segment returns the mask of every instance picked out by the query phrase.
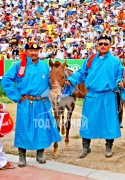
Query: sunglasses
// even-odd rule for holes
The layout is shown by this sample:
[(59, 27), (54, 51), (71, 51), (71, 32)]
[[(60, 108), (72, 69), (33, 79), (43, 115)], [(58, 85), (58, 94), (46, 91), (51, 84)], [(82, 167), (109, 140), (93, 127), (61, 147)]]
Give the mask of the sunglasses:
[(108, 46), (110, 44), (105, 42), (101, 42), (100, 41), (99, 46), (105, 45), (103, 46)]

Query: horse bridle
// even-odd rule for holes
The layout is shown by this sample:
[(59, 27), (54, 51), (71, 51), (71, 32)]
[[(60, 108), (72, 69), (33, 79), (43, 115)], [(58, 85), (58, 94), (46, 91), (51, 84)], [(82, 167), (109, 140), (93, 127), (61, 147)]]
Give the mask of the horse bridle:
[[(64, 86), (62, 87), (58, 85), (53, 85), (50, 87), (55, 87), (53, 86), (58, 87), (62, 90), (61, 91), (62, 95), (64, 91), (66, 86), (67, 86), (64, 82)], [(67, 69), (64, 70), (65, 75), (65, 79), (69, 77)], [(72, 84), (70, 85), (74, 87), (74, 89), (75, 89), (79, 91), (82, 95), (84, 95), (79, 89)]]
[[(65, 85), (65, 81), (64, 84), (63, 83), (64, 86), (61, 87), (61, 86), (57, 84), (56, 86), (55, 84), (51, 86), (51, 90), (53, 86), (54, 87), (59, 87), (61, 89), (61, 93), (62, 93), (66, 85)], [(69, 75), (68, 76), (67, 68), (64, 72), (65, 74), (65, 79), (66, 81), (66, 79)]]

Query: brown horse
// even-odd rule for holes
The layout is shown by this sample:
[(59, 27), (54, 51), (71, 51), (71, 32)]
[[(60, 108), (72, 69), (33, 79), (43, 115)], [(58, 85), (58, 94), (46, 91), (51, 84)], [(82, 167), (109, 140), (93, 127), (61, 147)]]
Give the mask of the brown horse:
[[(63, 64), (58, 61), (57, 60), (54, 64), (50, 58), (49, 64), (51, 68), (50, 74), (51, 92), (51, 100), (54, 113), (54, 117), (56, 121), (59, 132), (60, 130), (60, 120), (62, 115), (62, 127), (61, 131), (63, 135), (66, 127), (66, 136), (65, 141), (66, 145), (68, 144), (69, 140), (69, 132), (71, 125), (71, 119), (73, 111), (75, 107), (75, 104), (76, 98), (84, 98), (87, 91), (84, 86), (84, 84), (81, 84), (79, 87), (80, 91), (76, 90), (74, 92), (72, 96), (68, 96), (62, 97), (60, 100), (60, 96), (65, 85), (66, 77), (71, 75), (73, 72), (66, 67), (66, 60)], [(64, 129), (64, 113), (65, 107), (67, 110), (67, 118)], [(53, 155), (55, 155), (57, 151), (58, 145), (57, 141), (55, 144), (54, 142), (54, 151)], [(80, 92), (81, 90), (82, 92), (82, 93)]]

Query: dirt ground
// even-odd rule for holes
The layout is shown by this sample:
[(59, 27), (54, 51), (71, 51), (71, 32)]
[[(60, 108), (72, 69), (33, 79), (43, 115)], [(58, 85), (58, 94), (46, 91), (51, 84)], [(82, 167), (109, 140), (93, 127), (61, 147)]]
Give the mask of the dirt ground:
[[(121, 130), (122, 134), (121, 138), (115, 140), (113, 148), (113, 156), (110, 158), (105, 158), (105, 143), (104, 139), (102, 139), (92, 140), (91, 144), (91, 148), (92, 152), (88, 154), (87, 158), (79, 159), (79, 153), (81, 152), (82, 148), (81, 139), (79, 136), (79, 128), (80, 124), (81, 108), (83, 108), (79, 105), (77, 105), (73, 114), (72, 122), (72, 126), (70, 132), (70, 141), (68, 147), (65, 146), (65, 135), (62, 136), (62, 140), (59, 144), (58, 153), (58, 158), (54, 159), (52, 157), (53, 145), (49, 148), (45, 150), (45, 154), (48, 160), (50, 160), (63, 163), (76, 165), (78, 166), (91, 168), (99, 170), (108, 170), (114, 172), (125, 173), (125, 122), (125, 113), (124, 115), (123, 122), (123, 126), (124, 126)], [(17, 154), (18, 154), (17, 148), (13, 147), (14, 134), (14, 130), (13, 132), (1, 139), (4, 146), (4, 150), (6, 153)], [(6, 107), (6, 111), (7, 109), (15, 120), (16, 104), (11, 103), (13, 104), (7, 104)], [(27, 155), (31, 157), (35, 157), (35, 151), (27, 151)]]

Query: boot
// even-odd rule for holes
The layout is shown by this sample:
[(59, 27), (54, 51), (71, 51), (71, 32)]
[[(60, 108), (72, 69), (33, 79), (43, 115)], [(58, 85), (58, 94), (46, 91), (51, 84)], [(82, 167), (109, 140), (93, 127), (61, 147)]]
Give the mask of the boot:
[(46, 159), (43, 155), (44, 149), (39, 149), (41, 150), (37, 150), (36, 159), (39, 163), (46, 163)]
[(106, 146), (105, 157), (110, 158), (108, 157), (112, 157), (113, 152), (112, 154), (112, 148), (114, 140), (115, 139), (109, 139), (111, 140), (107, 139), (106, 140)]
[(82, 138), (83, 151), (80, 153), (79, 158), (83, 158), (86, 157), (89, 152), (91, 152), (91, 150), (89, 146), (90, 146), (90, 144), (91, 140), (89, 139)]
[(123, 128), (122, 121), (120, 124), (120, 128)]
[(26, 165), (26, 149), (18, 148), (19, 154), (19, 159), (18, 166), (21, 167), (25, 167)]

